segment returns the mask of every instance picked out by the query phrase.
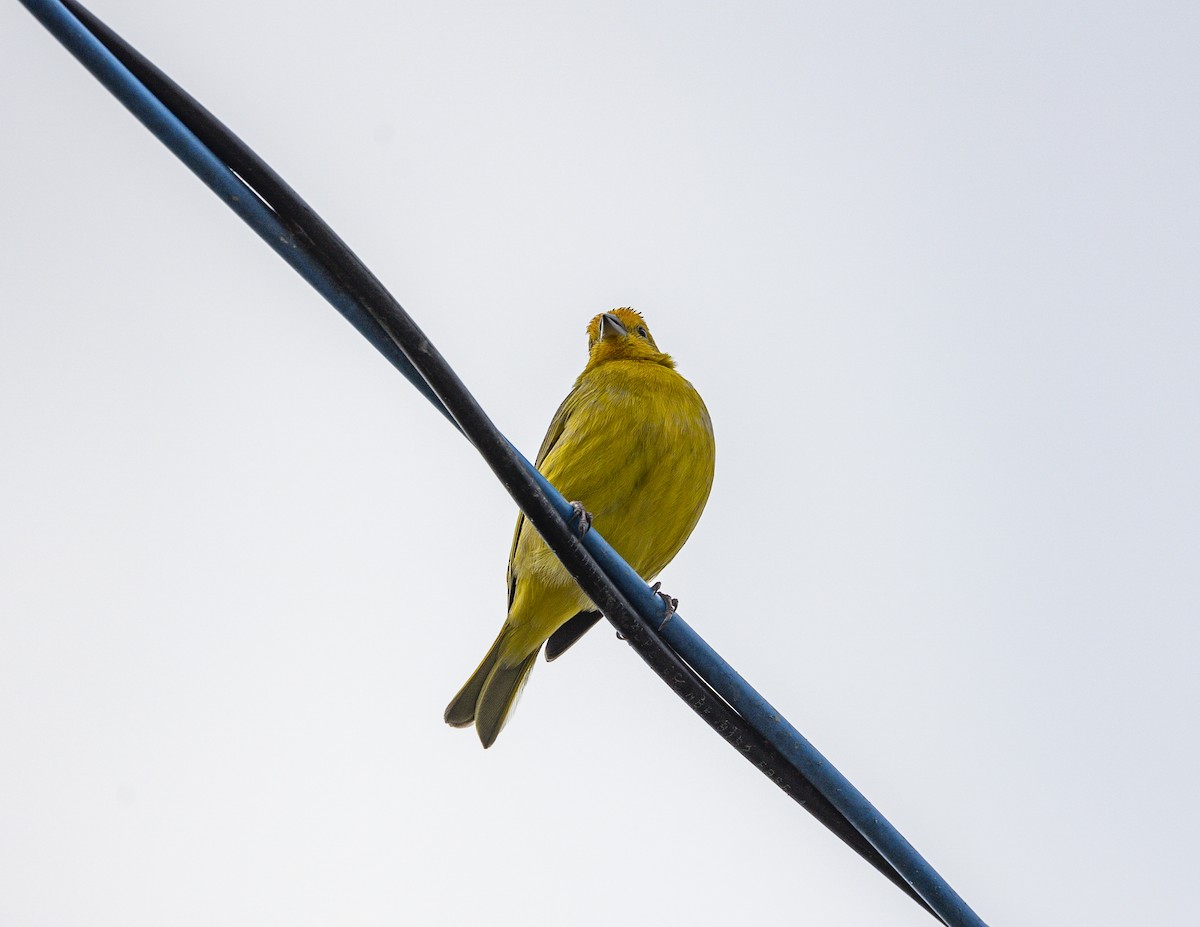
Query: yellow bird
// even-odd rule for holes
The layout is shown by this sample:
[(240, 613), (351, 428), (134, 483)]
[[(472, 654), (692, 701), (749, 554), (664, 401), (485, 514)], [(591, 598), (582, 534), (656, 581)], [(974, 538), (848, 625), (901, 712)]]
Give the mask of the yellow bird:
[[(588, 363), (554, 417), (536, 458), (536, 467), (566, 498), (581, 503), (598, 531), (641, 577), (650, 581), (670, 562), (693, 531), (707, 500), (714, 475), (715, 445), (710, 417), (698, 392), (676, 371), (673, 359), (658, 349), (641, 315), (628, 307), (597, 315), (588, 325)], [(445, 722), (459, 728), (474, 723), (483, 746), (490, 747), (509, 718), (543, 643), (554, 635), (547, 658), (555, 657), (595, 622), (595, 607), (522, 514), (517, 521), (508, 567), (508, 614), (494, 645), (445, 711)]]

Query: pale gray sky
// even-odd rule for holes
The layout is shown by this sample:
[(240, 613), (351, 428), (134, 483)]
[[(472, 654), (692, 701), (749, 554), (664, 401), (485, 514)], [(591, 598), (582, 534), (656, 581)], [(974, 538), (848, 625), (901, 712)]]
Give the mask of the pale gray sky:
[[(505, 432), (530, 455), (584, 359), (584, 325), (597, 311), (633, 304), (707, 399), (718, 434), (718, 474), (707, 515), (663, 580), (691, 622), (841, 768), (992, 925), (1185, 923), (1194, 917), (1200, 583), (1200, 62), (1200, 8), (1193, 4), (743, 4), (145, 3), (97, 0), (93, 9), (240, 133), (325, 215), (418, 319)], [(490, 752), (440, 715), (501, 624), (513, 505), (468, 446), (367, 344), (190, 175), (19, 7), (0, 6), (4, 309), (0, 329), (0, 916), (4, 925), (734, 924), (769, 916), (821, 926), (933, 922), (722, 744), (603, 626), (557, 664), (537, 666), (516, 717)]]

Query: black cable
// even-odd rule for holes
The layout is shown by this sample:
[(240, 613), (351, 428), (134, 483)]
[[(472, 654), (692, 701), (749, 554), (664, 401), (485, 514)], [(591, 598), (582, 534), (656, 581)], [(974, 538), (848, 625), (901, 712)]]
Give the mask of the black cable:
[(350, 249), (289, 185), (202, 105), (75, 0), (61, 2), (206, 145), (252, 188), (298, 239), (304, 249), (321, 264), (357, 299), (373, 324), (356, 326), (407, 377), (415, 367), (422, 392), (456, 423), (587, 594), (653, 671), (732, 747), (886, 877), (936, 918), (937, 914), (828, 799), (698, 676), (647, 624), (612, 583), (525, 468), (524, 463), (414, 321)]

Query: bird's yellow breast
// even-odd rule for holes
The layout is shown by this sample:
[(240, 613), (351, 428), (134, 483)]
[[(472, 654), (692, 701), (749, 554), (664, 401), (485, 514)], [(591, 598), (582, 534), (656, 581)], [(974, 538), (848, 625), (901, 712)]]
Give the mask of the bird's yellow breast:
[[(593, 526), (635, 570), (647, 581), (657, 575), (678, 552), (696, 525), (707, 499), (714, 474), (715, 446), (711, 421), (701, 398), (689, 382), (668, 365), (640, 360), (614, 360), (590, 368), (581, 376), (556, 417), (539, 460), (539, 469), (568, 500), (579, 500), (593, 517)], [(518, 586), (509, 620), (514, 625), (533, 624), (544, 638), (575, 612), (592, 605), (527, 522), (516, 541), (510, 568)]]

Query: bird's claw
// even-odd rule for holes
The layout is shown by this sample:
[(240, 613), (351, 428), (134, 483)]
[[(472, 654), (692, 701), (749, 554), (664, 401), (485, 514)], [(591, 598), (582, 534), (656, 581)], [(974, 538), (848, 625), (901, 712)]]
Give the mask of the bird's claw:
[[(679, 600), (661, 591), (661, 582), (655, 582), (651, 587), (651, 592), (655, 594), (662, 599), (665, 610), (663, 619), (657, 627), (660, 632), (667, 624), (678, 608)], [(626, 640), (625, 636), (618, 629), (616, 636), (618, 640)]]
[(660, 597), (664, 603), (665, 611), (664, 617), (659, 627), (659, 631), (667, 624), (672, 616), (676, 613), (679, 602), (678, 598), (673, 597), (664, 592), (660, 591), (661, 587), (661, 582), (655, 582), (651, 588), (651, 591)]
[(592, 527), (593, 517), (584, 507), (581, 501), (572, 501), (570, 504), (574, 513), (573, 520), (578, 520), (577, 530), (580, 537), (585, 536)]

